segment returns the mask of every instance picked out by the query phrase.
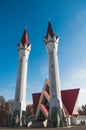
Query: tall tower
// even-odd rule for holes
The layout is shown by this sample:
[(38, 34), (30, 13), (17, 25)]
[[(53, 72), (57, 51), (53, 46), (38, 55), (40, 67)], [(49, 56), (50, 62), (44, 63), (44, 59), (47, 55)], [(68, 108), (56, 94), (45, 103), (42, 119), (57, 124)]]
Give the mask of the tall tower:
[(31, 48), (31, 44), (29, 43), (28, 38), (27, 30), (25, 29), (22, 37), (20, 43), (16, 46), (18, 47), (19, 59), (18, 73), (17, 76), (16, 88), (15, 99), (13, 114), (13, 125), (16, 126), (14, 125), (19, 126), (24, 126), (25, 124), (25, 120), (26, 104), (26, 87), (27, 73), (27, 69), (28, 59), (30, 52)]
[(60, 84), (59, 74), (58, 59), (58, 47), (59, 37), (54, 33), (50, 22), (48, 23), (48, 27), (46, 35), (44, 39), (44, 40), (48, 54), (48, 64), (49, 78), (49, 82), (50, 88), (49, 86), (50, 92), (50, 97), (49, 108), (49, 112), (48, 125), (50, 125), (50, 127), (60, 127), (62, 123), (61, 124), (63, 116), (62, 103), (61, 99)]

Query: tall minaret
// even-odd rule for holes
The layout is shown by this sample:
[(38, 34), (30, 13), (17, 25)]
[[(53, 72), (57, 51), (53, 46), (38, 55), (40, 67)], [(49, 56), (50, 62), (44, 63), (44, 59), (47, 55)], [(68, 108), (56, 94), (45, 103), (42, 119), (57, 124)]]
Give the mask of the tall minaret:
[(28, 58), (30, 53), (31, 47), (31, 45), (28, 40), (28, 34), (26, 29), (25, 29), (22, 37), (20, 42), (17, 46), (18, 48), (19, 58), (19, 62), (18, 71), (17, 78), (16, 87), (15, 100), (13, 112), (13, 123), (14, 127), (15, 125), (17, 126), (21, 126), (25, 125), (25, 120), (26, 104), (26, 84), (27, 76), (27, 72)]
[(59, 37), (54, 33), (50, 22), (48, 23), (48, 27), (46, 35), (44, 39), (45, 44), (47, 49), (48, 55), (48, 62), (49, 78), (49, 82), (50, 88), (49, 86), (50, 92), (50, 97), (49, 108), (49, 112), (48, 125), (50, 125), (52, 127), (56, 127), (54, 126), (58, 127), (62, 124), (61, 123), (63, 115), (62, 112), (63, 114), (62, 105), (61, 95), (60, 86), (59, 72), (58, 61), (58, 47)]

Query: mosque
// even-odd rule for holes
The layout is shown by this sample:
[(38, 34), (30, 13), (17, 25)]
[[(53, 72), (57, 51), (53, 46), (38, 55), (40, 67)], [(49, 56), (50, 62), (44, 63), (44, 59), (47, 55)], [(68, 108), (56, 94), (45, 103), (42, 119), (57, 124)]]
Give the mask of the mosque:
[[(38, 93), (34, 93), (32, 94), (33, 100), (34, 109), (34, 113), (36, 117), (36, 120), (41, 121), (47, 120), (47, 127), (62, 127), (70, 125), (74, 123), (78, 114), (77, 109), (77, 104), (79, 92), (79, 91), (78, 87), (77, 89), (63, 90), (61, 92), (60, 83), (59, 67), (58, 62), (58, 48), (59, 38), (54, 32), (50, 21), (49, 20), (47, 32), (45, 38), (44, 36), (44, 41), (46, 48), (48, 56), (48, 78), (49, 80), (46, 79), (43, 87), (42, 92)], [(31, 49), (31, 44), (29, 43), (27, 30), (25, 29), (22, 37), (20, 42), (17, 46), (19, 55), (19, 62), (17, 78), (16, 86), (15, 101), (12, 116), (12, 120), (14, 127), (15, 125), (20, 126), (25, 126), (26, 122), (25, 116), (26, 106), (26, 90), (27, 72), (27, 68), (28, 60)]]

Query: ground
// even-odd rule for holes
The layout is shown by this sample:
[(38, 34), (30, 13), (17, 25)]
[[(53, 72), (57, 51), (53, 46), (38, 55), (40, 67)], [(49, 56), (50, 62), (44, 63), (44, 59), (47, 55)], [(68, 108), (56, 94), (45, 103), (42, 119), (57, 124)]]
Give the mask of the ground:
[(39, 130), (37, 129), (42, 130), (58, 130), (56, 129), (61, 130), (86, 130), (86, 125), (84, 126), (75, 126), (67, 128), (33, 128), (35, 129), (31, 128), (12, 128), (4, 127), (0, 127), (1, 130), (16, 130), (14, 129), (18, 130), (20, 129), (23, 130), (28, 130), (26, 129), (33, 130)]

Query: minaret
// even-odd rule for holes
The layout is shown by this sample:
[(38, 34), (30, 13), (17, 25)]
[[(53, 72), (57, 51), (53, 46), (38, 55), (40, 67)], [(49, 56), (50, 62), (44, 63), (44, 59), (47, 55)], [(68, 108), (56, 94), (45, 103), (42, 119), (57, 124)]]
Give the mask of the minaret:
[(28, 34), (26, 29), (25, 29), (22, 37), (20, 43), (16, 46), (18, 47), (19, 59), (18, 73), (17, 76), (16, 88), (15, 99), (13, 114), (13, 125), (16, 126), (14, 125), (19, 126), (24, 126), (25, 124), (25, 120), (26, 104), (26, 84), (27, 76), (27, 72), (28, 58), (30, 53), (31, 47), (31, 45), (28, 40)]
[(49, 82), (50, 88), (49, 86), (50, 95), (49, 110), (48, 127), (50, 124), (50, 127), (60, 127), (61, 125), (61, 123), (63, 115), (62, 112), (63, 114), (62, 105), (61, 95), (60, 86), (59, 72), (58, 61), (58, 47), (59, 37), (54, 33), (50, 22), (48, 23), (48, 27), (46, 35), (44, 39), (44, 40), (48, 54), (48, 64), (49, 78)]

